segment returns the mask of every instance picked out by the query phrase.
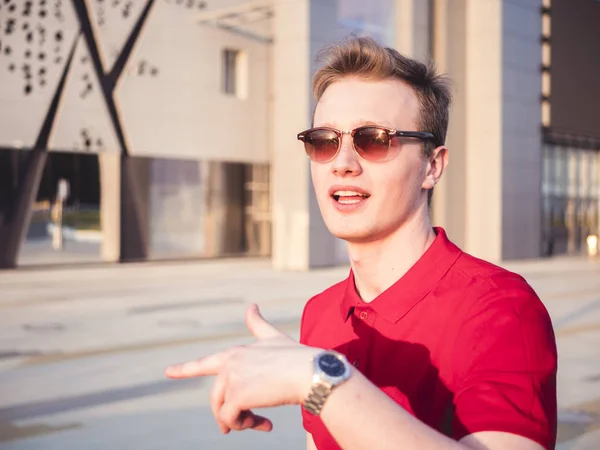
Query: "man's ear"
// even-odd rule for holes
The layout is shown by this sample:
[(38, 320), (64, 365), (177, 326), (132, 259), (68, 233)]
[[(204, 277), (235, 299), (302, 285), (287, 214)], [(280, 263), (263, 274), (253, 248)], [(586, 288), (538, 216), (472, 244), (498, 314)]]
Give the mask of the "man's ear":
[(439, 146), (433, 150), (431, 157), (429, 159), (426, 170), (425, 178), (422, 185), (423, 189), (431, 189), (438, 183), (442, 176), (442, 175), (448, 164), (448, 149), (444, 146)]

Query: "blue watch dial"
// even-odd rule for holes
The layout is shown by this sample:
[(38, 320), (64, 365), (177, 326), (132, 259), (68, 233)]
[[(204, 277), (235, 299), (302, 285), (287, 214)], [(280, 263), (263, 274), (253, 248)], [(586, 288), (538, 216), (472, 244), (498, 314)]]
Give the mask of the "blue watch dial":
[(338, 377), (342, 376), (345, 372), (345, 367), (342, 361), (341, 361), (335, 356), (330, 354), (326, 354), (319, 358), (318, 364), (321, 370), (327, 375), (331, 377)]

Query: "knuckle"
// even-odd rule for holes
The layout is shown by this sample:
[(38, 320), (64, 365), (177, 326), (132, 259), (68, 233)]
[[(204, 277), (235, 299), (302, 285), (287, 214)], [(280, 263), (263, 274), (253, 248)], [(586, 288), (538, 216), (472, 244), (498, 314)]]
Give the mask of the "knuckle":
[(229, 360), (236, 360), (240, 358), (243, 354), (247, 348), (246, 346), (239, 345), (231, 348), (228, 353), (229, 353)]
[(233, 385), (234, 386), (229, 386), (226, 392), (225, 398), (226, 398), (227, 403), (230, 403), (237, 404), (239, 399), (239, 389), (238, 387)]
[(235, 388), (229, 389), (225, 397), (225, 401), (228, 405), (234, 409), (239, 410), (245, 409), (248, 403), (246, 400), (247, 394), (245, 390), (236, 386)]

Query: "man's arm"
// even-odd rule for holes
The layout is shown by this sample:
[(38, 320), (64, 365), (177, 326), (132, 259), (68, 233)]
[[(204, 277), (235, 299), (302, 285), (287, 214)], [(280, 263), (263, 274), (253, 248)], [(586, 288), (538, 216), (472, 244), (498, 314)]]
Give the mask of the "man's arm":
[[(300, 345), (274, 328), (260, 316), (257, 306), (249, 308), (246, 319), (248, 327), (258, 340), (255, 344), (231, 349), (167, 369), (167, 375), (172, 378), (184, 378), (216, 375), (217, 379), (211, 400), (211, 408), (222, 431), (253, 429), (270, 431), (272, 425), (268, 419), (253, 414), (250, 410), (287, 404), (302, 404), (310, 389), (312, 370), (310, 362), (320, 349)], [(458, 442), (449, 438), (424, 424), (405, 410), (359, 372), (355, 370), (349, 380), (332, 391), (319, 416), (331, 434), (345, 450), (361, 450), (368, 448), (375, 450), (396, 449), (443, 450), (477, 449), (494, 450), (544, 450), (541, 446), (526, 438), (511, 433), (489, 432), (473, 433)]]
[(476, 450), (503, 449), (522, 449), (527, 450), (542, 449), (544, 448), (535, 442), (521, 436), (504, 432), (499, 432), (487, 431), (474, 433), (463, 438), (459, 441), (471, 449)]
[(464, 350), (466, 356), (456, 373), (455, 412), (454, 434), (456, 442), (427, 426), (398, 405), (382, 391), (357, 371), (350, 380), (334, 390), (323, 408), (322, 419), (332, 436), (347, 450), (371, 445), (375, 448), (388, 448), (366, 442), (355, 442), (344, 427), (344, 423), (360, 424), (360, 430), (372, 438), (382, 433), (390, 443), (403, 442), (404, 448), (434, 449), (441, 448), (465, 448), (495, 450), (508, 449), (538, 450), (552, 447), (552, 430), (555, 414), (554, 402), (556, 355), (551, 323), (546, 311), (533, 292), (520, 285), (511, 290), (501, 292), (495, 290), (475, 304), (463, 322), (456, 347)]
[(355, 371), (349, 380), (333, 391), (322, 409), (321, 418), (329, 431), (343, 449), (348, 450), (371, 448), (384, 450), (401, 448), (425, 450), (447, 449), (452, 450), (467, 449), (506, 450), (510, 449), (533, 450), (543, 450), (542, 446), (526, 438), (509, 433), (491, 432), (474, 433), (457, 442), (429, 427), (407, 412), (367, 379), (360, 372)]

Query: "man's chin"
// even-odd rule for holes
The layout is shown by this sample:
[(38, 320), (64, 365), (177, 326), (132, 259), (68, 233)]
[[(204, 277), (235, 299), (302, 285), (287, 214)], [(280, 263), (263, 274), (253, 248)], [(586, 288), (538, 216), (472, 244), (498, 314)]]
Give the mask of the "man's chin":
[(353, 229), (345, 229), (330, 227), (329, 230), (331, 234), (337, 238), (345, 241), (348, 243), (364, 243), (373, 240), (373, 233), (368, 232), (367, 230)]

